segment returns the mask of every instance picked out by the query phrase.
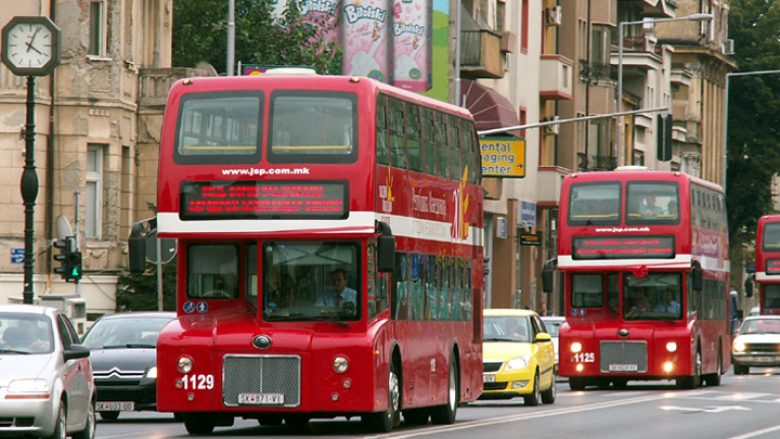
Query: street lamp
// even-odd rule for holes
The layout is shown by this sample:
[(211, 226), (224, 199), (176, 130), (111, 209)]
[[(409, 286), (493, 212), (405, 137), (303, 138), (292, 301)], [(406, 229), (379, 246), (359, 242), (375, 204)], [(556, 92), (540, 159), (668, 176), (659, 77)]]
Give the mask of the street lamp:
[[(700, 22), (711, 21), (714, 15), (707, 13), (695, 13), (684, 17), (661, 18), (653, 18), (649, 17), (642, 20), (634, 21), (623, 21), (618, 24), (619, 35), (618, 44), (619, 48), (618, 55), (618, 81), (616, 103), (616, 112), (620, 112), (623, 98), (623, 55), (624, 33), (624, 27), (628, 25), (645, 24), (653, 25), (657, 23), (681, 21), (696, 21)], [(617, 161), (618, 166), (623, 166), (623, 117), (620, 115), (618, 121), (617, 149), (618, 154)]]
[(727, 145), (728, 123), (729, 90), (729, 81), (732, 76), (752, 76), (774, 74), (780, 74), (780, 70), (763, 70), (759, 71), (737, 72), (726, 72), (724, 95), (724, 107), (723, 130), (723, 190), (726, 191), (727, 173)]

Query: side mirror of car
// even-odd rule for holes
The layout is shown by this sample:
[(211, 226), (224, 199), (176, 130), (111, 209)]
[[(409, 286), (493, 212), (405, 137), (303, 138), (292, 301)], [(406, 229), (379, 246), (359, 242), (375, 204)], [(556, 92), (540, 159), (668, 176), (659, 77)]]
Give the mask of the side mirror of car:
[(552, 337), (550, 334), (542, 332), (543, 333), (537, 333), (535, 337), (534, 342), (550, 342), (552, 341)]
[(82, 345), (78, 344), (74, 344), (67, 348), (64, 352), (63, 356), (65, 362), (75, 359), (85, 358), (89, 357), (90, 353), (90, 349)]

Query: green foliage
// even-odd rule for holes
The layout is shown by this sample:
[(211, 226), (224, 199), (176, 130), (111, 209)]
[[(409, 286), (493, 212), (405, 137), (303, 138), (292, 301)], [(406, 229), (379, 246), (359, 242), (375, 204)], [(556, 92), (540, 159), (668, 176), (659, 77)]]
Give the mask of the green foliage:
[[(116, 298), (116, 312), (131, 311), (153, 311), (158, 309), (157, 280), (156, 264), (147, 263), (146, 271), (142, 274), (123, 272), (118, 279)], [(163, 265), (163, 308), (167, 311), (172, 311), (176, 309), (176, 277), (177, 257), (170, 262)]]
[[(320, 38), (320, 33), (335, 30), (335, 23), (320, 22), (317, 27), (301, 18), (301, 13), (295, 1), (291, 1), (282, 18), (275, 21), (271, 15), (271, 3), (267, 0), (235, 0), (235, 60), (244, 64), (309, 66), (321, 74), (341, 74), (342, 53), (339, 45)], [(173, 66), (191, 67), (201, 62), (206, 62), (214, 66), (218, 72), (226, 72), (227, 34), (227, 2), (223, 0), (200, 0), (196, 1), (174, 0)]]
[[(727, 204), (729, 219), (730, 240), (735, 244), (753, 241), (757, 220), (760, 216), (771, 211), (770, 179), (780, 168), (780, 126), (777, 122), (777, 116), (780, 112), (780, 74), (762, 74), (746, 76), (732, 76), (729, 80), (727, 183)], [(780, 69), (780, 43), (778, 31), (780, 27), (780, 2), (760, 0), (731, 0), (730, 5), (729, 36), (735, 40), (735, 59), (741, 72), (750, 72)]]

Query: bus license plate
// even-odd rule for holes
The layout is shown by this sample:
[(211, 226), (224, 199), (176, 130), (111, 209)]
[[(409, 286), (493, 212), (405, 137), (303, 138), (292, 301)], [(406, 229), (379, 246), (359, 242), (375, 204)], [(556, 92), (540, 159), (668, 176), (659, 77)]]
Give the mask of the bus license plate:
[(609, 366), (609, 370), (613, 372), (633, 372), (638, 371), (638, 365), (634, 364), (610, 364)]
[(98, 401), (96, 404), (95, 410), (100, 412), (105, 411), (113, 411), (118, 412), (131, 411), (135, 410), (134, 402), (130, 401)]
[(284, 404), (284, 394), (280, 393), (240, 393), (238, 396), (238, 403), (241, 404), (266, 405), (280, 405)]
[(483, 382), (487, 383), (491, 383), (496, 381), (496, 376), (493, 374), (483, 374)]

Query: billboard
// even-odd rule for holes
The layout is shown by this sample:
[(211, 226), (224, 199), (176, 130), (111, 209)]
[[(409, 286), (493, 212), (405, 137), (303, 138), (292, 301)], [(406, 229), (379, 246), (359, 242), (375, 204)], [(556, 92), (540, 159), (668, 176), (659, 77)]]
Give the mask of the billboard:
[(493, 138), (480, 138), (480, 146), (482, 166), (482, 177), (510, 178), (521, 178), (525, 177), (525, 140), (514, 137), (495, 137)]

